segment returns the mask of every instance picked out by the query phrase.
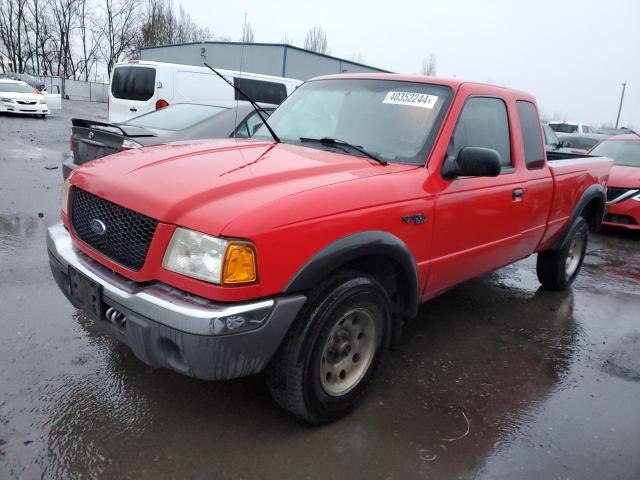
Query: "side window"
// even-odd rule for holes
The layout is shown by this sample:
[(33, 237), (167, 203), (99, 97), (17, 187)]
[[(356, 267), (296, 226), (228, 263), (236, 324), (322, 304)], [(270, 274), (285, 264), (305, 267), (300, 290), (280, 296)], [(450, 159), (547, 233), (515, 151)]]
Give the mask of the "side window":
[[(284, 84), (273, 82), (243, 78), (234, 77), (234, 84), (249, 95), (254, 101), (275, 104), (280, 104), (287, 96), (286, 86)], [(236, 91), (235, 98), (237, 100), (245, 100), (245, 97)]]
[(583, 133), (591, 133), (591, 128), (589, 126), (585, 125), (583, 127)]
[[(253, 112), (238, 126), (236, 130), (235, 137), (242, 138), (247, 138), (251, 137), (253, 133), (256, 126), (262, 123), (261, 119), (257, 112)], [(271, 114), (272, 110), (266, 110), (267, 114), (266, 117)]]
[(541, 134), (540, 130), (541, 126), (536, 108), (533, 103), (525, 101), (517, 101), (517, 105), (519, 117), (520, 127), (522, 133), (525, 157), (525, 162), (528, 169), (541, 168), (544, 164), (544, 153), (541, 138)]
[(512, 165), (508, 117), (506, 105), (501, 99), (490, 97), (472, 97), (466, 101), (451, 139), (450, 154), (456, 156), (463, 147), (481, 147), (495, 149), (500, 155), (503, 167), (508, 167)]

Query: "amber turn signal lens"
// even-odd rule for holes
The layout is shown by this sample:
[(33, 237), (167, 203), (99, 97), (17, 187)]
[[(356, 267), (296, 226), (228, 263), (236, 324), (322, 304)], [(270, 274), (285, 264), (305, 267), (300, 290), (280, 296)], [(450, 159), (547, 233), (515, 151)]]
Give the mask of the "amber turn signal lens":
[(254, 283), (257, 279), (257, 266), (255, 249), (252, 244), (241, 242), (230, 242), (227, 247), (223, 267), (222, 283), (228, 285), (234, 285), (248, 283)]

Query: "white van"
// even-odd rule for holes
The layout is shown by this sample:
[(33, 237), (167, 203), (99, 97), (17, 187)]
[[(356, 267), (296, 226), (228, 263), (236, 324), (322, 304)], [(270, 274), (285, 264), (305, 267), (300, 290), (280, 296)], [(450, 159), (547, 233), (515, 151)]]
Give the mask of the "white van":
[[(206, 103), (215, 101), (241, 99), (238, 93), (210, 70), (204, 67), (148, 61), (131, 61), (117, 64), (112, 71), (109, 93), (109, 123), (118, 123), (174, 103)], [(217, 69), (220, 73), (258, 102), (279, 104), (303, 82), (293, 79), (236, 71)]]

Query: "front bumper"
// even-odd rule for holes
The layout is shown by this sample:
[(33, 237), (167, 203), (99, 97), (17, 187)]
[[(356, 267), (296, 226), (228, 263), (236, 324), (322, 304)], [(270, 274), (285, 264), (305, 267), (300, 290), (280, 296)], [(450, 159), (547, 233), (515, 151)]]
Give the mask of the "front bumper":
[(10, 103), (4, 102), (0, 102), (0, 112), (5, 112), (17, 114), (32, 115), (50, 115), (50, 110), (46, 104), (25, 105), (14, 102)]
[[(125, 322), (111, 322), (105, 317), (95, 322), (102, 330), (126, 344), (140, 360), (153, 367), (167, 368), (186, 375), (207, 380), (223, 380), (257, 373), (265, 367), (275, 352), (306, 299), (302, 294), (265, 299), (247, 303), (219, 303), (195, 296), (160, 283), (141, 284), (130, 280), (106, 268), (77, 249), (64, 225), (60, 223), (48, 228), (47, 243), (51, 269), (57, 284), (68, 299), (74, 303), (69, 284), (69, 266), (100, 285), (105, 311), (110, 307), (124, 314)], [(265, 319), (258, 328), (237, 333), (217, 334), (228, 319), (236, 320), (243, 315), (249, 316), (263, 311)]]
[(632, 230), (640, 230), (640, 201), (629, 198), (618, 203), (607, 203), (607, 213), (602, 223), (607, 226)]

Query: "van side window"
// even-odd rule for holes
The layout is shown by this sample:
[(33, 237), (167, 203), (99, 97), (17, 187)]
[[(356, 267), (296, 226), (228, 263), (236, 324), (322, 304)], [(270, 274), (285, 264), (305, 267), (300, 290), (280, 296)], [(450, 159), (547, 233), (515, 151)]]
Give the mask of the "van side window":
[(527, 169), (541, 168), (544, 164), (544, 153), (541, 140), (541, 125), (535, 105), (533, 103), (525, 101), (517, 101), (517, 105), (521, 130), (523, 139), (525, 157), (525, 161)]
[(155, 93), (155, 80), (156, 72), (155, 68), (126, 66), (122, 66), (114, 69), (111, 85), (111, 92), (115, 98), (140, 101), (145, 101), (150, 99)]
[(501, 99), (490, 97), (473, 97), (467, 100), (459, 117), (451, 142), (449, 155), (457, 156), (462, 147), (482, 147), (496, 150), (500, 155), (503, 168), (512, 166), (508, 116), (506, 105)]
[[(275, 104), (280, 104), (287, 96), (286, 86), (284, 84), (273, 82), (243, 78), (234, 77), (234, 85), (238, 87), (249, 95), (254, 101)], [(246, 98), (238, 92), (236, 90), (235, 97), (236, 100), (246, 100)]]

